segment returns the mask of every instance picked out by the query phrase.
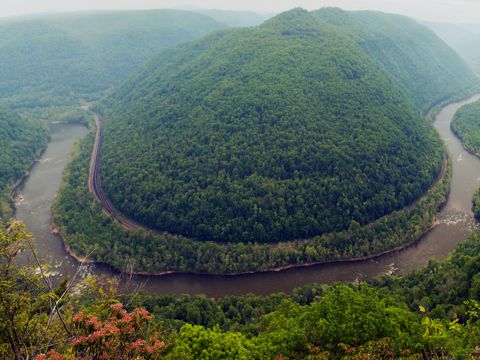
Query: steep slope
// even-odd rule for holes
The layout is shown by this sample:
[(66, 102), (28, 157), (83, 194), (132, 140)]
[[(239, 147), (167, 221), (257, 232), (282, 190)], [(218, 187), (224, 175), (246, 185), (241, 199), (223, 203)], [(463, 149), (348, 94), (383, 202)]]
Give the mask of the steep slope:
[(425, 22), (424, 24), (431, 29), (460, 55), (472, 68), (477, 74), (480, 74), (480, 24), (457, 24), (439, 23)]
[(470, 152), (479, 154), (480, 150), (480, 101), (467, 105), (460, 109), (455, 115), (454, 119), (452, 120), (451, 127), (457, 136), (461, 139), (465, 146)]
[[(460, 109), (455, 115), (454, 119), (452, 120), (451, 127), (452, 131), (458, 136), (467, 150), (479, 156), (480, 152), (480, 101), (475, 102), (467, 105)], [(477, 220), (480, 220), (480, 187), (474, 194), (472, 199), (473, 205), (472, 209)]]
[(105, 137), (101, 163), (102, 182), (106, 191), (119, 209), (139, 221), (163, 230), (203, 240), (238, 242), (274, 242), (308, 237), (367, 223), (411, 203), (427, 190), (436, 179), (441, 167), (441, 145), (431, 126), (418, 116), (418, 111), (396, 85), (395, 74), (388, 73), (375, 56), (351, 39), (351, 30), (328, 24), (318, 14), (296, 9), (277, 16), (257, 28), (222, 31), (174, 51), (162, 53), (131, 81), (126, 83), (104, 103)]
[(441, 103), (455, 96), (470, 94), (472, 88), (478, 87), (478, 80), (461, 58), (431, 31), (425, 27), (406, 17), (369, 11), (347, 12), (334, 8), (326, 8), (314, 12), (323, 20), (337, 27), (339, 31), (345, 31), (373, 58), (384, 67), (418, 109), (425, 113), (433, 106)]
[(62, 106), (78, 102), (80, 98), (90, 99), (95, 98), (111, 86), (126, 78), (131, 71), (137, 68), (160, 49), (195, 39), (202, 35), (226, 26), (204, 15), (183, 11), (159, 10), (157, 11), (134, 11), (66, 14), (16, 19), (0, 22), (0, 104), (24, 110), (54, 106)]
[(0, 218), (10, 215), (7, 203), (9, 197), (7, 193), (8, 185), (19, 179), (23, 175), (30, 164), (46, 143), (48, 135), (47, 129), (40, 124), (20, 117), (11, 111), (0, 109), (0, 145), (1, 149), (0, 154)]

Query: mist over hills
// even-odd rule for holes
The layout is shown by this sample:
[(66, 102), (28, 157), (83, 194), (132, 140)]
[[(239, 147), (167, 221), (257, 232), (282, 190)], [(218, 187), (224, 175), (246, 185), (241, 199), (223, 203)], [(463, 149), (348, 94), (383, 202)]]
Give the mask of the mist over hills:
[(409, 18), (404, 16), (371, 11), (346, 12), (336, 8), (323, 8), (316, 13), (330, 24), (337, 25), (339, 29), (345, 31), (373, 58), (382, 65), (384, 69), (407, 95), (416, 107), (424, 113), (433, 106), (454, 96), (463, 91), (468, 93), (478, 81), (467, 66), (452, 49), (447, 46), (431, 31), (424, 26)]
[(251, 11), (234, 11), (214, 9), (205, 9), (192, 7), (190, 8), (186, 7), (185, 10), (187, 10), (206, 15), (214, 19), (231, 27), (238, 27), (255, 26), (259, 25), (271, 17), (275, 16), (275, 14), (269, 14), (259, 13)]
[(450, 24), (446, 23), (424, 22), (424, 24), (430, 28), (461, 56), (465, 59), (465, 60), (473, 69), (478, 74), (480, 74), (480, 24)]

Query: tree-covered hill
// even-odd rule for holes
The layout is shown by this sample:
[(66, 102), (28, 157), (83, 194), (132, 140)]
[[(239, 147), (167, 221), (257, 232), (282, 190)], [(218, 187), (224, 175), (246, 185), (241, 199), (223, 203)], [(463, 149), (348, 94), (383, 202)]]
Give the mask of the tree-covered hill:
[[(458, 136), (467, 150), (479, 156), (480, 156), (480, 101), (475, 102), (467, 105), (458, 110), (451, 124), (452, 131)], [(476, 190), (473, 196), (473, 208), (474, 214), (477, 219), (480, 219), (480, 188)]]
[[(356, 223), (364, 224), (412, 203), (432, 185), (440, 171), (442, 149), (437, 136), (430, 125), (418, 116), (421, 111), (471, 86), (470, 73), (458, 57), (439, 41), (424, 51), (425, 57), (450, 55), (442, 68), (432, 67), (438, 79), (430, 86), (422, 84), (426, 96), (414, 101), (417, 91), (406, 91), (402, 83), (414, 89), (420, 84), (409, 77), (399, 79), (409, 66), (423, 68), (428, 59), (413, 57), (409, 63), (392, 56), (389, 64), (399, 63), (391, 71), (365, 43), (370, 44), (380, 30), (398, 18), (386, 15), (352, 14), (335, 10), (312, 12), (296, 9), (280, 15), (255, 28), (220, 31), (191, 44), (161, 54), (103, 103), (102, 109), (105, 115), (105, 137), (101, 163), (102, 182), (106, 191), (119, 209), (139, 221), (163, 230), (203, 240), (239, 242), (274, 242), (308, 237), (329, 232), (347, 229)], [(388, 40), (390, 44), (398, 43), (396, 54), (407, 58), (427, 43), (406, 35)], [(352, 36), (351, 16), (362, 18), (354, 24), (363, 30)], [(461, 70), (457, 82), (449, 83), (453, 78), (445, 68), (455, 73), (455, 65)], [(405, 34), (424, 29), (412, 22)], [(427, 29), (426, 39), (435, 38)]]
[(82, 98), (89, 100), (97, 97), (113, 85), (126, 78), (131, 71), (139, 67), (150, 57), (161, 49), (195, 39), (211, 31), (226, 26), (207, 16), (185, 11), (163, 10), (60, 14), (3, 20), (0, 25), (0, 104), (23, 110), (75, 104)]
[(425, 113), (433, 106), (460, 95), (469, 95), (472, 88), (478, 86), (478, 80), (460, 57), (430, 30), (411, 19), (403, 16), (370, 11), (346, 12), (336, 8), (325, 8), (317, 11), (317, 15), (327, 22), (337, 27), (339, 31), (345, 31), (374, 59), (383, 66), (393, 79), (409, 97), (416, 107)]
[(8, 188), (13, 182), (18, 180), (24, 175), (25, 171), (45, 145), (48, 137), (47, 129), (39, 123), (25, 119), (8, 110), (0, 109), (0, 213), (0, 218), (11, 215), (7, 203), (9, 197), (7, 193)]
[(460, 139), (468, 150), (473, 153), (480, 153), (480, 101), (476, 102), (462, 107), (456, 114), (451, 124), (451, 128)]

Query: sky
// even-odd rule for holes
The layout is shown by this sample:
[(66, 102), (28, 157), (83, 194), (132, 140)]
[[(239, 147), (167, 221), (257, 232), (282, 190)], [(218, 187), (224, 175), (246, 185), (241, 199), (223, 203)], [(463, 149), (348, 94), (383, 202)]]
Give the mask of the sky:
[(104, 9), (143, 9), (166, 8), (210, 8), (236, 10), (249, 10), (261, 12), (279, 12), (296, 7), (302, 7), (308, 9), (316, 9), (326, 6), (335, 6), (350, 10), (369, 9), (401, 14), (421, 20), (456, 23), (480, 23), (480, 0), (243, 0), (239, 1), (227, 0), (0, 0), (0, 17), (48, 12), (55, 12)]

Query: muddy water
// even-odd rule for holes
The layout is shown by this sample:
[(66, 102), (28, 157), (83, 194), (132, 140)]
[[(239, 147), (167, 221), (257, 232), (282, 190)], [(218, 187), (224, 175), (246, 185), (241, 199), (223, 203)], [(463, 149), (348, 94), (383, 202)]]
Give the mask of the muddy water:
[[(227, 276), (169, 275), (161, 277), (135, 277), (131, 279), (121, 278), (122, 284), (130, 289), (142, 288), (148, 291), (159, 293), (203, 293), (209, 296), (218, 297), (231, 294), (243, 294), (247, 293), (266, 294), (279, 291), (288, 292), (296, 287), (311, 283), (330, 283), (370, 278), (382, 274), (403, 274), (427, 264), (430, 259), (445, 257), (458, 243), (462, 242), (475, 227), (471, 206), (472, 193), (480, 186), (480, 160), (463, 149), (461, 143), (450, 130), (450, 122), (458, 109), (465, 104), (480, 98), (480, 94), (468, 100), (447, 106), (438, 114), (434, 126), (446, 144), (453, 161), (453, 176), (449, 200), (438, 216), (441, 223), (423, 237), (418, 244), (398, 253), (384, 256), (374, 260), (313, 266), (315, 267), (294, 269), (276, 273), (266, 273), (231, 277)], [(74, 142), (85, 135), (87, 131), (83, 126), (59, 124), (52, 126), (52, 138), (44, 154), (33, 168), (30, 176), (19, 190), (16, 217), (26, 223), (27, 229), (37, 238), (36, 245), (43, 260), (52, 264), (52, 272), (54, 276), (72, 275), (78, 267), (77, 262), (65, 253), (60, 238), (49, 231), (51, 203), (60, 186), (61, 174), (68, 161)], [(94, 273), (102, 277), (119, 276), (107, 267), (90, 265), (84, 268), (81, 274)]]

